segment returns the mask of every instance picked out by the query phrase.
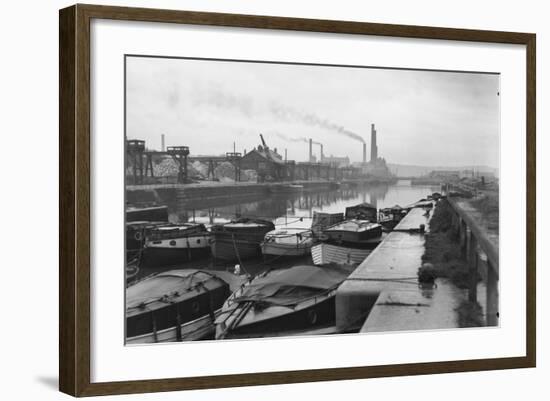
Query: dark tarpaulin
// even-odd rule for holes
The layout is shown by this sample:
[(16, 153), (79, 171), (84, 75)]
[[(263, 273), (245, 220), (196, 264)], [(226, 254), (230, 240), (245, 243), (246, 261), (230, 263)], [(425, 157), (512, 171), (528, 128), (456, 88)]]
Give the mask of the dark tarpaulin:
[(287, 269), (270, 271), (265, 277), (258, 277), (253, 280), (251, 284), (244, 288), (242, 295), (234, 300), (236, 302), (246, 302), (250, 301), (263, 302), (276, 305), (291, 306), (296, 304), (307, 298), (322, 294), (337, 286), (347, 278), (349, 274), (353, 271), (353, 267), (334, 266), (315, 266), (301, 265)]

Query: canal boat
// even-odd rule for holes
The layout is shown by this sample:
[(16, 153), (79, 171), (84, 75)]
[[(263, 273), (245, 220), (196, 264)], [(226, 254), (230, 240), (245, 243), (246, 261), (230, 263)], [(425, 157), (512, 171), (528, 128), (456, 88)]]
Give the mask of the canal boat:
[(378, 219), (378, 223), (382, 225), (383, 230), (387, 231), (391, 231), (402, 219), (406, 214), (407, 210), (396, 204), (392, 207), (381, 209), (379, 213)]
[(133, 221), (126, 223), (126, 238), (125, 236), (126, 244), (127, 258), (128, 260), (134, 257), (137, 253), (141, 251), (145, 243), (145, 240), (153, 229), (171, 224), (163, 221)]
[(137, 344), (176, 341), (198, 340), (213, 337), (215, 330), (214, 322), (221, 307), (231, 292), (240, 286), (246, 279), (227, 272), (213, 272), (194, 269), (184, 269), (165, 272), (147, 278), (131, 286), (126, 289), (126, 344)]
[(364, 202), (357, 205), (348, 207), (345, 210), (345, 219), (353, 219), (368, 220), (373, 222), (377, 222), (377, 208), (373, 205), (367, 202)]
[(322, 242), (312, 246), (311, 251), (312, 260), (315, 265), (324, 265), (332, 263), (342, 264), (355, 266), (363, 262), (372, 251), (372, 248), (362, 248), (346, 246)]
[(126, 286), (130, 285), (137, 277), (139, 273), (140, 269), (139, 268), (139, 257), (137, 256), (130, 260), (127, 260), (125, 270)]
[(283, 228), (271, 231), (266, 234), (261, 245), (262, 254), (265, 256), (278, 256), (282, 257), (287, 256), (291, 257), (309, 255), (313, 241), (313, 234), (310, 229), (298, 228)]
[(339, 245), (346, 244), (354, 246), (365, 247), (369, 247), (369, 245), (376, 245), (381, 241), (382, 231), (382, 227), (380, 224), (372, 222), (368, 220), (349, 219), (326, 228), (322, 232), (322, 238), (323, 242), (334, 243)]
[(168, 222), (168, 206), (159, 206), (139, 207), (135, 206), (127, 205), (126, 210), (126, 222), (145, 221), (161, 221)]
[(324, 229), (335, 224), (344, 221), (344, 213), (336, 213), (320, 212), (314, 211), (313, 214), (312, 225), (312, 229), (313, 233), (317, 235), (321, 233)]
[(211, 236), (210, 246), (212, 254), (215, 259), (231, 262), (235, 261), (239, 262), (244, 259), (251, 258), (260, 255), (261, 250), (260, 246), (266, 234), (275, 229), (274, 224), (267, 220), (242, 218), (231, 222), (223, 224), (218, 224), (211, 227), (212, 238)]
[(175, 265), (204, 257), (208, 255), (210, 251), (210, 240), (211, 234), (206, 228), (204, 224), (196, 223), (182, 223), (159, 226), (151, 229), (146, 238), (141, 257), (141, 266), (151, 267), (155, 267)]
[(315, 265), (321, 265), (329, 263), (337, 263), (349, 265), (356, 265), (362, 262), (382, 240), (382, 225), (366, 220), (349, 219), (331, 226), (323, 230), (319, 238), (321, 242), (311, 247), (312, 260)]
[(286, 333), (306, 332), (316, 328), (333, 326), (335, 319), (335, 296), (337, 288), (348, 276), (354, 270), (347, 266), (319, 266), (299, 265), (291, 268), (267, 271), (246, 282), (228, 298), (216, 320), (216, 339), (282, 336)]

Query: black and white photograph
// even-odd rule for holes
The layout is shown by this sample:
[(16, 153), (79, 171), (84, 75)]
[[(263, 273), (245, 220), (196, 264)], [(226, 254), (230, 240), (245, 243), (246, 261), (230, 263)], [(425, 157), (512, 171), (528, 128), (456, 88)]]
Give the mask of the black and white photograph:
[(402, 69), (363, 65), (341, 65), (125, 55), (125, 127), (125, 205), (125, 285), (125, 345), (204, 340), (222, 340), (426, 330), (450, 330), (499, 326), (499, 274), (500, 74), (488, 71), (449, 71)]

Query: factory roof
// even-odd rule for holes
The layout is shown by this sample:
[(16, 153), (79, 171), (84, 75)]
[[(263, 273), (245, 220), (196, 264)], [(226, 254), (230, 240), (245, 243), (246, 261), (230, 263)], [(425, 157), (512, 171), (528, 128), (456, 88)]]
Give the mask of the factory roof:
[(283, 159), (282, 158), (276, 151), (272, 150), (267, 147), (258, 146), (258, 147), (249, 152), (247, 155), (251, 153), (255, 153), (266, 159), (275, 163), (283, 165), (285, 164)]

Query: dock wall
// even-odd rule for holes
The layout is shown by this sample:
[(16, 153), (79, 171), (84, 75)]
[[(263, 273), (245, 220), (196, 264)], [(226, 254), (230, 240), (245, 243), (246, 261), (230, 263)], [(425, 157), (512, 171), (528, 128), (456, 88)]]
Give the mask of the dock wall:
[[(422, 256), (424, 252), (424, 236), (418, 228), (423, 223), (427, 228), (431, 214), (420, 208), (413, 208), (382, 242), (356, 269), (339, 288), (336, 295), (336, 325), (339, 330), (344, 331), (359, 327), (361, 332), (454, 328), (458, 327), (455, 311), (465, 297), (463, 291), (454, 286), (448, 279), (437, 279), (437, 286), (422, 285), (418, 282), (417, 273), (422, 263)], [(454, 200), (449, 200), (453, 212), (452, 228), (460, 243), (464, 258), (470, 267), (470, 286), (467, 294), (470, 301), (477, 302), (478, 274), (485, 276), (487, 293), (485, 309), (487, 326), (498, 326), (498, 248), (489, 238), (478, 222)]]
[[(280, 183), (261, 183), (239, 182), (228, 183), (210, 182), (205, 183), (187, 184), (160, 184), (138, 185), (128, 185), (126, 188), (126, 200), (130, 203), (148, 202), (167, 203), (175, 201), (180, 202), (203, 199), (214, 200), (226, 197), (234, 197), (267, 196), (271, 193), (271, 188), (282, 184)], [(304, 186), (302, 191), (319, 191), (332, 189), (338, 187), (336, 183), (323, 180), (317, 181), (295, 181), (292, 183)]]
[(473, 302), (477, 302), (477, 285), (478, 273), (485, 277), (487, 291), (485, 308), (486, 314), (486, 326), (497, 326), (499, 317), (499, 293), (498, 289), (499, 273), (499, 257), (498, 246), (490, 240), (482, 225), (457, 202), (452, 198), (448, 198), (449, 203), (453, 211), (452, 228), (454, 234), (460, 243), (462, 254), (469, 266), (470, 270), (469, 301)]

